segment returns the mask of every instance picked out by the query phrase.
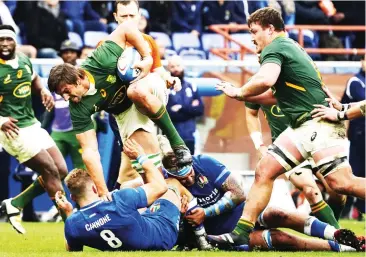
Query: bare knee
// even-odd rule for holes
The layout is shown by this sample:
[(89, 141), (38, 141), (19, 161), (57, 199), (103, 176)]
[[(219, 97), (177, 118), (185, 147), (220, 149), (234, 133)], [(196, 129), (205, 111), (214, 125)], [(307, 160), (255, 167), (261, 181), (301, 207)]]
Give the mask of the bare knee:
[(255, 183), (266, 183), (271, 180), (274, 181), (277, 176), (276, 176), (272, 173), (270, 169), (268, 169), (268, 165), (266, 165), (266, 162), (262, 159), (257, 166), (255, 172)]
[[(42, 171), (43, 172), (42, 175), (44, 178), (47, 177), (53, 177), (59, 179), (60, 179), (60, 176), (59, 171), (56, 165), (53, 161), (46, 162), (48, 163), (43, 164)], [(66, 172), (67, 174), (67, 171)]]
[(63, 164), (59, 165), (58, 166), (58, 172), (61, 180), (62, 180), (67, 176), (68, 172), (67, 166)]
[(286, 220), (290, 217), (289, 216), (284, 210), (277, 208), (270, 207), (265, 210), (263, 219), (267, 226), (270, 227), (277, 227), (277, 224), (282, 221)]
[(352, 194), (353, 189), (353, 185), (352, 181), (354, 177), (351, 173), (349, 176), (337, 176), (336, 172), (326, 177), (326, 180), (330, 188), (336, 192), (338, 194), (343, 194), (348, 195)]
[(141, 103), (145, 102), (148, 95), (148, 90), (146, 90), (146, 88), (140, 85), (141, 84), (137, 82), (132, 85), (130, 85), (127, 91), (127, 95), (128, 97), (131, 101)]

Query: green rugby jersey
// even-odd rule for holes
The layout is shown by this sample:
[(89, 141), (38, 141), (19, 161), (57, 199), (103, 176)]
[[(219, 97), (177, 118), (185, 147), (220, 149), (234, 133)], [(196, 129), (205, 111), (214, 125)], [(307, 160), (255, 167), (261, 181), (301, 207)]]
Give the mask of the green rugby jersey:
[(82, 133), (95, 127), (91, 119), (91, 115), (96, 112), (103, 110), (113, 114), (118, 114), (126, 110), (131, 107), (132, 103), (127, 96), (127, 85), (123, 84), (119, 78), (117, 72), (117, 62), (123, 51), (123, 49), (113, 41), (105, 41), (103, 44), (93, 51), (92, 55), (85, 60), (81, 66), (81, 68), (85, 71), (90, 83), (90, 88), (86, 95), (84, 95), (79, 103), (74, 103), (70, 101), (69, 107), (74, 130), (77, 133)]
[(287, 118), (282, 112), (280, 108), (276, 105), (262, 105), (254, 103), (249, 102), (245, 102), (245, 106), (250, 109), (257, 110), (262, 109), (267, 120), (271, 131), (272, 141), (273, 143), (279, 135), (289, 126), (289, 122)]
[(33, 68), (30, 59), (22, 53), (16, 53), (15, 59), (9, 60), (7, 61), (0, 59), (0, 116), (7, 117), (11, 117), (18, 120), (17, 126), (21, 128), (27, 127), (37, 122), (32, 106), (31, 87), (32, 82)]
[(281, 66), (281, 71), (278, 79), (276, 83), (272, 88), (274, 95), (278, 101), (278, 105), (289, 120), (291, 127), (295, 128), (301, 125), (301, 124), (312, 117), (310, 113), (314, 108), (313, 104), (320, 104), (328, 106), (327, 102), (325, 101), (326, 95), (322, 88), (322, 81), (321, 76), (313, 61), (299, 44), (283, 35), (281, 35), (276, 38), (267, 46), (263, 50), (260, 56), (260, 64), (263, 65), (267, 63), (275, 63)]

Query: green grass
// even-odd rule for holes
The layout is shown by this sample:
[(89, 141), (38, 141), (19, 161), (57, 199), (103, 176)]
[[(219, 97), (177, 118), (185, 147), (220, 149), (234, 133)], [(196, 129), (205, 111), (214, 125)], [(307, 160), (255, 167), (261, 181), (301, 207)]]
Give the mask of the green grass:
[[(0, 223), (0, 257), (5, 256), (29, 257), (38, 256), (56, 257), (63, 256), (91, 256), (95, 257), (104, 256), (112, 257), (116, 256), (133, 257), (181, 257), (185, 256), (204, 257), (208, 256), (213, 257), (239, 256), (260, 257), (302, 257), (307, 256), (311, 257), (320, 256), (329, 257), (334, 256), (366, 256), (362, 253), (346, 253), (322, 252), (261, 252), (252, 252), (248, 253), (238, 252), (200, 252), (196, 251), (188, 252), (130, 252), (118, 253), (114, 252), (106, 253), (100, 252), (93, 249), (87, 248), (81, 253), (68, 253), (64, 251), (63, 232), (63, 223), (24, 223), (27, 230), (27, 235), (19, 235), (13, 230), (9, 224), (4, 223)], [(365, 223), (353, 221), (341, 221), (343, 227), (351, 229), (360, 235), (365, 234)]]

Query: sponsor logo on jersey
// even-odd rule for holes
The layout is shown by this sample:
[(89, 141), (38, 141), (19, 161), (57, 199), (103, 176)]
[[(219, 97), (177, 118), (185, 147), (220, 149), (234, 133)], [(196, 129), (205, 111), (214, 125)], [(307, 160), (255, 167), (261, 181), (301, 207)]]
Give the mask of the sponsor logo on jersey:
[(14, 96), (18, 98), (24, 98), (30, 95), (31, 93), (31, 82), (25, 82), (20, 84), (14, 89), (13, 94)]
[(153, 204), (150, 208), (150, 212), (155, 213), (153, 212), (157, 212), (160, 208), (160, 203), (157, 203)]
[(18, 70), (17, 73), (17, 78), (20, 79), (21, 78), (23, 74), (23, 70)]
[(115, 94), (109, 104), (109, 106), (110, 108), (123, 102), (126, 96), (126, 92), (127, 90), (125, 85), (123, 85)]
[(203, 176), (204, 175), (199, 175), (197, 178), (197, 185), (201, 187), (202, 189), (207, 183), (208, 185), (208, 181), (207, 177)]
[(271, 114), (275, 117), (283, 117), (285, 116), (282, 112), (280, 108), (276, 105), (273, 105), (271, 108)]
[(221, 198), (221, 196), (217, 188), (214, 188), (209, 195), (199, 196), (198, 195), (196, 196), (197, 200), (199, 206), (204, 207), (206, 207), (215, 203)]
[(108, 76), (106, 80), (108, 82), (112, 84), (114, 84), (116, 81), (116, 76), (114, 75), (108, 75)]
[(8, 74), (4, 80), (4, 84), (10, 84), (8, 83), (12, 82), (10, 74)]
[(313, 132), (312, 136), (311, 137), (311, 141), (314, 141), (317, 135), (317, 132)]

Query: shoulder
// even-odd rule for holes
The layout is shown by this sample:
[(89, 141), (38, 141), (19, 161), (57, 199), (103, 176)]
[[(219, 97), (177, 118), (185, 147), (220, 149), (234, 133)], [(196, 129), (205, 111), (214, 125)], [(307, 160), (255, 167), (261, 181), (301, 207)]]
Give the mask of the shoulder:
[(30, 65), (31, 65), (31, 61), (29, 57), (24, 54), (20, 52), (17, 52), (16, 55), (19, 61), (20, 62)]

